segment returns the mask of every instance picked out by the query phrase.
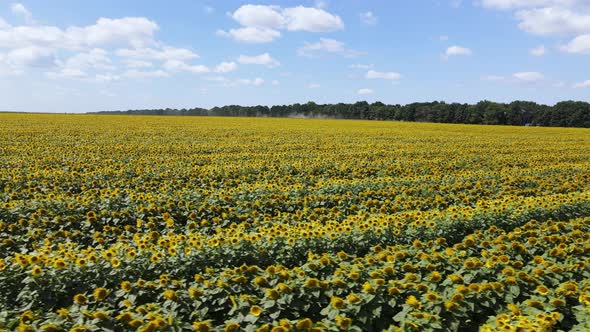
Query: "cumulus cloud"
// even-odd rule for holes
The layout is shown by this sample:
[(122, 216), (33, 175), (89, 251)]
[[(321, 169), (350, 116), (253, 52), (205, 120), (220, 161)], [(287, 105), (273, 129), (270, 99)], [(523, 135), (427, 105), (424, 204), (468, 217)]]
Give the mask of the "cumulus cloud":
[(586, 35), (581, 35), (577, 37), (572, 40), (567, 44), (560, 47), (561, 50), (568, 53), (590, 54), (590, 34), (584, 34)]
[(584, 80), (586, 81), (579, 82), (574, 84), (573, 87), (576, 88), (590, 88), (590, 80)]
[(365, 70), (373, 68), (373, 65), (371, 64), (352, 64), (347, 67), (354, 69), (360, 69)]
[(79, 69), (71, 68), (63, 68), (58, 71), (51, 71), (46, 73), (47, 77), (51, 79), (82, 79), (87, 77), (88, 75), (87, 73)]
[(286, 19), (286, 26), (288, 30), (293, 31), (322, 32), (330, 32), (343, 29), (344, 25), (340, 17), (329, 13), (321, 9), (299, 6), (285, 9), (282, 12)]
[(240, 7), (232, 14), (232, 18), (243, 26), (276, 29), (285, 25), (286, 21), (285, 17), (279, 12), (281, 8), (277, 6), (255, 5), (248, 4)]
[(121, 78), (121, 76), (114, 74), (97, 74), (96, 76), (95, 74), (94, 80), (98, 82), (108, 82), (119, 81)]
[(59, 62), (59, 65), (65, 68), (82, 70), (91, 69), (113, 70), (116, 68), (112, 65), (112, 61), (108, 56), (107, 50), (96, 48), (86, 52), (82, 52), (74, 55), (66, 59), (65, 62)]
[(119, 49), (116, 51), (116, 55), (126, 58), (146, 60), (161, 60), (159, 61), (176, 60), (185, 61), (199, 58), (199, 55), (192, 51), (187, 49), (167, 46), (156, 48), (136, 48), (132, 49), (126, 48)]
[(282, 8), (278, 6), (246, 4), (240, 7), (230, 15), (234, 20), (242, 26), (241, 28), (226, 30), (218, 30), (217, 34), (221, 36), (230, 37), (237, 41), (249, 43), (265, 43), (270, 42), (281, 36), (280, 30), (295, 31), (320, 32), (330, 32), (343, 29), (344, 25), (340, 17), (330, 13), (320, 8), (307, 7), (301, 6)]
[(234, 71), (238, 68), (237, 64), (234, 62), (222, 62), (215, 67), (215, 72), (222, 73), (226, 73)]
[(546, 52), (545, 46), (544, 45), (540, 45), (540, 46), (534, 48), (530, 50), (530, 54), (534, 56), (543, 56)]
[(517, 72), (512, 75), (513, 77), (519, 81), (524, 82), (536, 82), (540, 81), (544, 79), (544, 75), (538, 72)]
[(452, 56), (469, 56), (473, 53), (471, 49), (464, 47), (454, 45), (456, 46), (451, 46), (447, 48), (443, 57), (447, 59)]
[(141, 71), (133, 69), (124, 72), (122, 76), (126, 78), (137, 79), (144, 79), (155, 78), (168, 77), (169, 75), (168, 73), (162, 70), (146, 71)]
[(520, 22), (518, 26), (521, 29), (532, 34), (544, 36), (561, 35), (575, 35), (579, 34), (590, 33), (590, 13), (584, 14), (574, 10), (562, 7), (545, 7), (543, 8), (537, 8), (518, 11), (515, 16)]
[(275, 59), (268, 53), (264, 53), (259, 55), (254, 56), (240, 55), (237, 61), (241, 64), (252, 65), (263, 65), (272, 68), (279, 66), (280, 62)]
[(227, 87), (250, 86), (257, 86), (255, 87), (262, 86), (265, 82), (265, 80), (259, 77), (251, 79), (242, 78), (230, 79), (223, 76), (215, 76), (206, 78), (207, 80), (217, 82), (222, 86)]
[(33, 46), (55, 49), (78, 50), (90, 47), (121, 46), (128, 46), (139, 47), (154, 43), (154, 32), (158, 29), (158, 25), (154, 22), (142, 17), (127, 17), (119, 19), (100, 18), (94, 25), (79, 27), (73, 26), (64, 30), (57, 27), (40, 25), (30, 26), (8, 26), (0, 31), (0, 47), (9, 48), (15, 48)]
[(9, 24), (1, 18), (0, 19), (0, 29), (6, 29), (10, 27), (10, 24)]
[(200, 74), (209, 72), (210, 70), (209, 68), (203, 65), (190, 65), (183, 61), (172, 59), (174, 60), (169, 60), (164, 63), (163, 66), (166, 70), (173, 72), (188, 72), (196, 74)]
[(373, 70), (369, 70), (366, 74), (365, 77), (368, 79), (380, 79), (393, 80), (397, 80), (401, 78), (401, 74), (400, 74), (396, 72), (381, 72)]
[(487, 8), (503, 10), (514, 10), (518, 25), (520, 29), (531, 34), (542, 36), (578, 36), (586, 34), (590, 34), (590, 3), (586, 0), (481, 0), (481, 4)]
[(372, 11), (368, 11), (366, 12), (360, 13), (359, 16), (362, 23), (369, 25), (376, 25), (378, 22), (378, 18)]
[(363, 89), (359, 89), (357, 92), (358, 95), (369, 95), (374, 94), (374, 91), (371, 89), (365, 88), (361, 88)]
[(281, 34), (279, 31), (272, 29), (257, 27), (243, 27), (245, 28), (231, 29), (229, 31), (219, 30), (217, 31), (217, 35), (234, 39), (236, 41), (246, 43), (266, 43), (271, 42), (281, 36)]
[(504, 10), (509, 9), (529, 7), (554, 6), (573, 6), (581, 2), (581, 0), (482, 0), (481, 3), (486, 8), (502, 9)]
[(129, 68), (149, 68), (154, 66), (152, 62), (143, 60), (130, 59), (126, 59), (122, 62)]
[(483, 76), (481, 79), (484, 81), (501, 81), (505, 79), (505, 77), (497, 75), (486, 75), (488, 76)]
[(300, 56), (311, 57), (315, 57), (324, 52), (329, 53), (339, 54), (346, 57), (355, 57), (363, 53), (358, 51), (346, 48), (344, 43), (333, 39), (325, 38), (320, 38), (319, 42), (313, 43), (308, 43), (306, 42), (304, 46), (298, 49), (298, 53)]
[(11, 6), (11, 11), (15, 14), (22, 16), (24, 19), (28, 24), (33, 24), (34, 22), (32, 14), (23, 4), (19, 3), (13, 3)]
[(53, 50), (45, 48), (33, 46), (29, 46), (11, 50), (5, 53), (0, 53), (0, 74), (7, 75), (19, 75), (23, 73), (27, 67), (33, 67), (42, 68), (53, 67), (56, 63), (56, 58)]

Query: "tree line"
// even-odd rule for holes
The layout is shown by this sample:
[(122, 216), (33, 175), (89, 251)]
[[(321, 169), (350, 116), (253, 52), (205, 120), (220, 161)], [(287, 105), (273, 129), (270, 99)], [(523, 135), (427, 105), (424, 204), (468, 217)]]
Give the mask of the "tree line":
[(476, 104), (435, 102), (414, 103), (403, 105), (396, 104), (388, 105), (381, 102), (369, 103), (365, 101), (348, 104), (344, 103), (332, 104), (317, 104), (313, 102), (301, 104), (266, 106), (250, 106), (230, 105), (208, 109), (202, 108), (180, 109), (144, 109), (121, 111), (111, 111), (97, 112), (101, 114), (163, 115), (190, 116), (227, 116), (250, 117), (294, 117), (317, 118), (352, 119), (447, 123), (501, 125), (510, 125), (521, 126), (525, 125), (561, 127), (579, 127), (590, 128), (590, 103), (579, 101), (564, 101), (551, 106), (528, 101), (516, 101), (509, 103), (498, 103), (485, 100)]

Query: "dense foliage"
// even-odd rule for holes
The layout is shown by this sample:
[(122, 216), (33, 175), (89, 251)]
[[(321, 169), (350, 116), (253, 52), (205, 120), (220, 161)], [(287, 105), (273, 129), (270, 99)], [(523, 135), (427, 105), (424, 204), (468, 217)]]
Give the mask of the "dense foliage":
[(27, 331), (185, 331), (380, 331), (499, 331), (587, 331), (590, 327), (590, 140), (587, 129), (475, 126), (361, 121), (179, 117), (1, 114), (0, 119), (0, 323), (0, 329)]
[(370, 104), (366, 102), (359, 102), (352, 104), (318, 104), (311, 102), (304, 104), (298, 104), (278, 106), (246, 106), (232, 105), (220, 107), (215, 107), (209, 110), (201, 108), (185, 109), (155, 109), (103, 112), (105, 114), (177, 115), (220, 116), (263, 117), (303, 117), (349, 119), (378, 120), (390, 120), (420, 122), (473, 124), (504, 125), (513, 125), (518, 126), (525, 125), (563, 127), (581, 127), (590, 128), (590, 103), (569, 101), (561, 102), (553, 106), (542, 105), (533, 102), (517, 101), (508, 104), (482, 101), (474, 105), (454, 103), (448, 104), (444, 102), (418, 103), (403, 105), (388, 105), (378, 102)]

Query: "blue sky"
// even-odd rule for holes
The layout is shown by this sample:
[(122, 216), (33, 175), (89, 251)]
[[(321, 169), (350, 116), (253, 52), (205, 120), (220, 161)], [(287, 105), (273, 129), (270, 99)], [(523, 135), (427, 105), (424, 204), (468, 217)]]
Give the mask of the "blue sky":
[(590, 5), (588, 0), (395, 0), (364, 1), (356, 0), (290, 1), (85, 1), (37, 0), (14, 2), (0, 0), (0, 71), (1, 111), (58, 112), (81, 112), (122, 109), (211, 107), (229, 104), (268, 105), (313, 101), (320, 103), (352, 102), (362, 100), (403, 104), (418, 101), (476, 102), (483, 99), (498, 101), (531, 100), (548, 104), (570, 99), (590, 101)]

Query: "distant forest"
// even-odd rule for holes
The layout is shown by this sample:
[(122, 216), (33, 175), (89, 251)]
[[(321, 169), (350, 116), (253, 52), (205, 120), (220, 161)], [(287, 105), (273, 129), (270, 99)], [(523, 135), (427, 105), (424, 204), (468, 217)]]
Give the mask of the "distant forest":
[(481, 101), (476, 104), (466, 104), (438, 102), (413, 103), (405, 105), (387, 105), (381, 102), (369, 103), (364, 101), (351, 104), (340, 103), (336, 104), (318, 104), (311, 102), (303, 104), (281, 105), (269, 107), (265, 106), (247, 106), (231, 105), (206, 109), (202, 108), (180, 109), (146, 109), (122, 111), (104, 111), (97, 114), (159, 115), (192, 116), (226, 116), (249, 117), (286, 117), (385, 120), (423, 122), (498, 125), (570, 127), (579, 127), (590, 128), (590, 103), (578, 101), (565, 101), (549, 106), (527, 101), (515, 101), (508, 104), (488, 101)]

